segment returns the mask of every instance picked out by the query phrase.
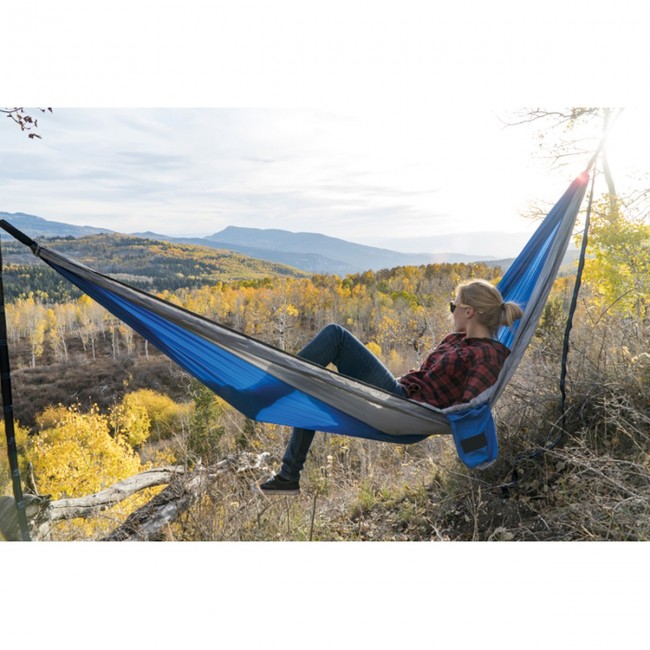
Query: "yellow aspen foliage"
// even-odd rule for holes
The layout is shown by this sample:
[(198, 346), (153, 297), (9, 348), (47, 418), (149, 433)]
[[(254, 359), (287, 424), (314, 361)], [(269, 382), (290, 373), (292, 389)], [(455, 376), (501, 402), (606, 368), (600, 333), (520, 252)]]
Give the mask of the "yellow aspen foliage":
[(87, 294), (82, 294), (77, 301), (77, 308), (81, 311), (89, 308), (93, 304), (93, 300)]
[(36, 366), (36, 360), (44, 353), (44, 347), (46, 324), (45, 320), (39, 320), (35, 324), (30, 333), (29, 338), (32, 352), (31, 363), (32, 368)]
[(388, 368), (395, 376), (400, 376), (406, 373), (409, 369), (402, 355), (395, 349), (391, 349), (387, 359), (386, 358), (385, 362)]
[(594, 205), (587, 252), (591, 255), (585, 262), (584, 280), (592, 286), (596, 301), (601, 309), (611, 310), (615, 314), (627, 317), (635, 317), (640, 323), (647, 317), (650, 288), (650, 226), (641, 218), (635, 218), (625, 213), (623, 205), (612, 197), (606, 196)]
[(109, 418), (114, 437), (118, 438), (123, 436), (132, 448), (136, 449), (142, 446), (149, 437), (150, 433), (150, 425), (151, 421), (147, 411), (144, 407), (131, 397), (131, 394), (127, 394), (121, 403), (114, 405), (109, 412)]
[(35, 417), (36, 425), (38, 430), (43, 430), (55, 427), (57, 424), (65, 418), (68, 410), (65, 406), (60, 404), (49, 406)]
[[(12, 483), (7, 451), (7, 441), (4, 420), (0, 420), (0, 496), (11, 496), (13, 493)], [(14, 431), (19, 463), (19, 467), (21, 471), (24, 469), (24, 452), (28, 437), (28, 429), (21, 426), (18, 422), (14, 422)]]
[(124, 397), (121, 406), (125, 410), (141, 414), (148, 419), (149, 434), (153, 440), (169, 439), (174, 435), (186, 431), (193, 414), (194, 406), (193, 402), (183, 403), (178, 403), (168, 396), (149, 389), (141, 389), (129, 393)]
[(400, 325), (398, 320), (393, 313), (385, 310), (379, 323), (379, 339), (385, 347), (391, 347), (400, 341)]
[[(78, 407), (67, 408), (59, 406), (46, 409), (37, 420), (40, 430), (37, 435), (30, 437), (25, 456), (32, 464), (37, 488), (41, 494), (50, 494), (53, 500), (69, 497), (86, 496), (100, 491), (145, 469), (142, 465), (140, 459), (123, 436), (111, 437), (109, 430), (109, 419), (94, 407), (88, 413), (82, 413)], [(149, 490), (132, 496), (103, 512), (101, 518), (90, 520), (75, 520), (58, 523), (53, 535), (59, 539), (85, 539), (98, 537), (112, 529), (130, 513), (151, 498), (153, 492)]]
[(55, 499), (88, 495), (101, 490), (118, 481), (137, 473), (142, 470), (140, 459), (123, 437), (110, 435), (108, 417), (100, 413), (96, 406), (87, 413), (82, 413), (77, 406), (68, 408), (59, 406), (48, 408), (38, 419), (38, 425), (42, 427), (39, 433), (30, 439), (27, 455), (33, 466), (37, 486), (40, 493), (49, 494)]
[(366, 344), (366, 348), (376, 356), (380, 359), (382, 354), (382, 349), (378, 344), (373, 341), (371, 341)]

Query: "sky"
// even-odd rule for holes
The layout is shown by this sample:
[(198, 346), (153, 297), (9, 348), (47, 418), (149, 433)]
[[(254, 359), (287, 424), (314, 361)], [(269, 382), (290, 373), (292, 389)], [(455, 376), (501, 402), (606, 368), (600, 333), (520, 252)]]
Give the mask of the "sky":
[(47, 219), (129, 232), (149, 230), (177, 236), (205, 236), (231, 225), (318, 232), (362, 243), (466, 231), (522, 229), (521, 210), (532, 196), (551, 199), (541, 166), (529, 158), (533, 143), (525, 127), (504, 128), (499, 112), (487, 110), (377, 111), (295, 108), (84, 109), (59, 107), (41, 117), (39, 131), (43, 139), (27, 141), (20, 131), (4, 124), (2, 156), (13, 163), (0, 169), (3, 211), (32, 213)]
[[(532, 203), (546, 204), (559, 198), (569, 181), (587, 165), (589, 153), (561, 169), (552, 169), (550, 161), (539, 154), (533, 126), (505, 126), (516, 119), (515, 109), (466, 108), (439, 107), (434, 110), (370, 110), (326, 108), (57, 108), (40, 116), (39, 139), (28, 140), (13, 124), (3, 124), (0, 153), (10, 164), (0, 167), (0, 211), (29, 213), (51, 220), (132, 233), (150, 231), (180, 237), (208, 236), (228, 226), (283, 229), (295, 232), (317, 232), (355, 242), (425, 253), (430, 237), (460, 233), (529, 231), (535, 223), (525, 216)], [(639, 156), (650, 151), (647, 129), (642, 138), (632, 138)], [(612, 154), (613, 169), (620, 169), (622, 161)]]
[[(198, 11), (178, 13), (177, 4), (162, 2), (155, 13), (130, 10), (128, 21), (102, 4), (94, 27), (106, 21), (108, 31), (73, 31), (68, 23), (58, 31), (44, 30), (27, 45), (39, 44), (40, 92), (24, 94), (55, 110), (40, 117), (39, 140), (29, 140), (9, 123), (0, 132), (0, 211), (30, 213), (47, 219), (126, 232), (148, 231), (187, 237), (210, 235), (230, 225), (316, 232), (360, 243), (423, 252), (433, 237), (453, 233), (530, 232), (535, 224), (525, 217), (532, 204), (550, 206), (588, 161), (589, 154), (558, 170), (539, 154), (536, 127), (504, 125), (546, 92), (548, 109), (557, 106), (557, 90), (567, 90), (567, 75), (562, 66), (549, 93), (534, 47), (547, 46), (543, 59), (553, 75), (559, 55), (530, 28), (538, 20), (564, 37), (571, 34), (573, 21), (548, 23), (548, 13), (522, 18), (509, 3), (495, 3), (489, 13), (479, 4), (473, 14), (447, 13), (423, 22), (422, 3), (407, 3), (398, 15), (392, 3), (379, 3), (371, 16), (357, 3), (345, 4), (346, 12), (308, 13), (300, 3), (280, 3), (286, 14), (256, 2), (244, 2), (240, 11), (222, 10), (207, 28)], [(649, 168), (650, 136), (643, 108), (631, 106), (622, 120), (633, 124), (612, 146), (612, 163), (616, 173)], [(82, 5), (70, 1), (40, 9), (45, 20), (60, 20), (60, 7), (74, 8), (78, 19), (89, 18)], [(183, 27), (199, 34), (172, 50), (161, 36), (167, 28), (179, 34)], [(601, 30), (608, 26), (598, 14), (576, 11), (575, 18)], [(581, 60), (579, 79), (590, 82), (590, 68)], [(567, 91), (564, 100), (599, 100), (599, 96), (575, 97)], [(64, 84), (54, 85), (49, 74), (54, 68)], [(514, 47), (525, 47), (526, 57), (513, 58)], [(463, 29), (455, 37), (439, 24)], [(206, 5), (192, 0), (185, 6), (205, 9)], [(541, 88), (530, 93), (532, 78)], [(107, 34), (119, 34), (121, 40), (111, 41)], [(517, 31), (515, 18), (526, 28)]]

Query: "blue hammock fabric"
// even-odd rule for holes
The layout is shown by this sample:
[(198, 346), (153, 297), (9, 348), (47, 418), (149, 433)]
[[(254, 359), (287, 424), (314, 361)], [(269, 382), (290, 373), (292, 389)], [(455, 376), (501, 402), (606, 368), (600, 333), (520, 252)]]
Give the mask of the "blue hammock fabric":
[(453, 434), (460, 458), (470, 467), (483, 467), (493, 462), (499, 452), (490, 408), (514, 372), (533, 333), (567, 247), (589, 177), (584, 172), (574, 181), (543, 222), (498, 285), (505, 300), (513, 300), (522, 306), (524, 316), (513, 330), (502, 328), (498, 338), (512, 350), (496, 385), (468, 404), (455, 406), (444, 410), (400, 397), (329, 370), (245, 335), (99, 273), (40, 245), (2, 219), (0, 226), (30, 248), (38, 257), (125, 323), (201, 382), (249, 418), (260, 421), (382, 441), (411, 444), (436, 434)]

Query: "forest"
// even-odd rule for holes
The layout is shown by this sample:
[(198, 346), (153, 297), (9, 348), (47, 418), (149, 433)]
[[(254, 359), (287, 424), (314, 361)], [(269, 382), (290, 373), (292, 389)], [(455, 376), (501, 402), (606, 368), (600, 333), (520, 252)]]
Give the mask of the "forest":
[[(530, 347), (494, 412), (501, 451), (498, 461), (484, 472), (470, 471), (459, 462), (449, 436), (435, 436), (414, 445), (397, 445), (324, 434), (317, 435), (299, 498), (267, 500), (251, 488), (278, 467), (289, 429), (247, 420), (92, 301), (67, 287), (40, 263), (27, 262), (12, 244), (1, 244), (8, 250), (6, 307), (19, 463), (34, 540), (383, 540), (495, 541), (644, 540), (650, 539), (650, 340), (650, 224), (608, 185), (609, 189), (593, 200), (586, 261), (568, 348), (566, 397), (559, 386), (568, 311), (576, 281), (576, 265), (561, 269)], [(101, 235), (74, 240), (54, 240), (46, 244), (101, 270), (173, 303), (290, 352), (296, 352), (325, 325), (334, 321), (348, 328), (397, 375), (417, 366), (450, 329), (449, 302), (459, 281), (479, 276), (497, 284), (503, 270), (486, 264), (435, 264), (348, 275), (312, 275), (235, 255), (132, 238), (117, 239)], [(12, 512), (12, 488), (4, 431), (0, 437), (0, 519), (3, 537), (17, 540), (19, 533)], [(574, 121), (585, 115), (578, 110), (567, 117)], [(583, 231), (577, 228), (576, 245), (582, 243)]]
[[(307, 277), (307, 273), (294, 268), (223, 250), (163, 242), (140, 237), (114, 234), (104, 234), (81, 237), (47, 238), (39, 239), (39, 243), (139, 289), (150, 291), (187, 289), (200, 287), (208, 283), (242, 281), (251, 283), (262, 281), (271, 276)], [(31, 294), (42, 301), (57, 303), (79, 297), (82, 293), (49, 267), (37, 261), (28, 248), (14, 240), (3, 241), (4, 281), (7, 299), (26, 298)]]

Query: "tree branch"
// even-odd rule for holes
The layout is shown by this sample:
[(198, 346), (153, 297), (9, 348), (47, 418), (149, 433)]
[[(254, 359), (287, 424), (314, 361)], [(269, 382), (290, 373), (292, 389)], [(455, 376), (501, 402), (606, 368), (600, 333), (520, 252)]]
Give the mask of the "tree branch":
[[(24, 107), (16, 107), (12, 108), (0, 108), (0, 113), (4, 114), (18, 125), (23, 132), (28, 131), (28, 137), (32, 139), (36, 138), (41, 139), (41, 136), (32, 131), (38, 128), (38, 121), (25, 111)], [(44, 113), (47, 111), (53, 113), (52, 108), (44, 108), (37, 109)]]

